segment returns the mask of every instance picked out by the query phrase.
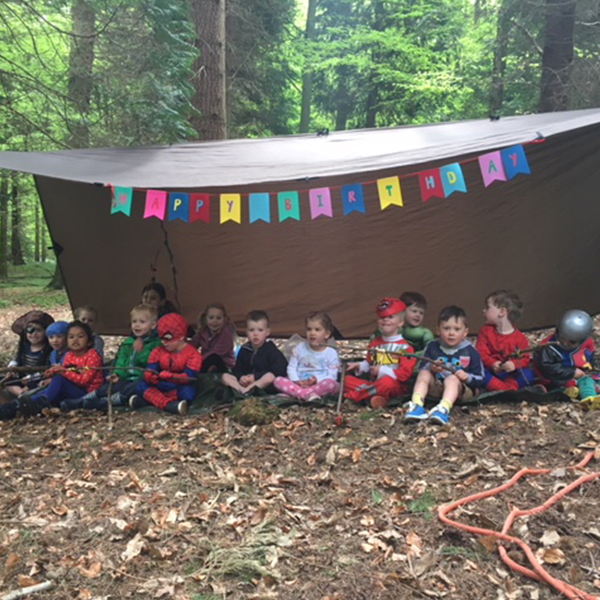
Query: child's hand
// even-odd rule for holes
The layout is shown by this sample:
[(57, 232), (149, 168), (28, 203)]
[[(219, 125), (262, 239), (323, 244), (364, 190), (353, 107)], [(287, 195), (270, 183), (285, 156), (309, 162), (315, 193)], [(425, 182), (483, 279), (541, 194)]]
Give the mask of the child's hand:
[(346, 366), (347, 371), (350, 371), (358, 369), (361, 363), (359, 362), (348, 362)]
[(118, 375), (114, 373), (110, 376), (110, 380), (111, 380), (113, 384), (116, 383), (118, 383), (120, 379), (119, 375)]
[(469, 374), (465, 372), (465, 371), (461, 369), (462, 370), (458, 370), (453, 374), (462, 382), (467, 382), (469, 379)]
[(495, 374), (499, 374), (502, 370), (502, 365), (501, 361), (497, 361), (492, 364), (491, 369)]
[(246, 387), (253, 383), (254, 383), (255, 380), (254, 375), (250, 374), (249, 375), (245, 375), (240, 378), (239, 382), (242, 387)]
[(434, 373), (440, 373), (444, 370), (443, 365), (445, 364), (441, 361), (436, 362), (438, 363), (432, 363), (431, 366), (431, 371)]
[(377, 366), (372, 366), (370, 369), (370, 375), (374, 377), (376, 377), (379, 375), (380, 367), (379, 365), (375, 365)]
[(508, 361), (504, 363), (503, 363), (501, 367), (502, 371), (507, 372), (507, 373), (512, 372), (516, 370), (516, 367), (513, 361)]
[(576, 368), (575, 371), (574, 378), (577, 379), (581, 378), (586, 376), (586, 373), (582, 370), (578, 368)]

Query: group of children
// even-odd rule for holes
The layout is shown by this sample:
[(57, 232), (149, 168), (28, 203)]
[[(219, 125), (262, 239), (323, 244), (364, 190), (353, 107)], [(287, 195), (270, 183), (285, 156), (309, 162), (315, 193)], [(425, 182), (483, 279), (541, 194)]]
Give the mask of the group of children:
[[(197, 333), (190, 332), (189, 325), (166, 298), (164, 287), (152, 282), (142, 291), (142, 302), (131, 310), (131, 335), (120, 346), (114, 365), (108, 367), (103, 364), (103, 340), (93, 332), (98, 313), (89, 305), (76, 310), (73, 322), (55, 321), (48, 315), (34, 310), (15, 322), (12, 329), (20, 335), (17, 357), (8, 367), (51, 367), (36, 376), (19, 379), (16, 371), (6, 388), (15, 398), (0, 406), (0, 420), (12, 419), (16, 414), (33, 415), (48, 407), (106, 409), (108, 404), (138, 408), (151, 405), (170, 413), (186, 414), (196, 395), (199, 374), (214, 373), (223, 386), (242, 396), (258, 392), (279, 393), (309, 402), (340, 393), (355, 403), (368, 402), (373, 408), (385, 408), (393, 398), (410, 396), (404, 419), (444, 425), (449, 422), (451, 410), (456, 401), (468, 399), (481, 391), (514, 391), (528, 387), (537, 391), (561, 387), (573, 398), (585, 399), (597, 395), (596, 381), (592, 375), (594, 349), (592, 319), (584, 311), (570, 310), (560, 319), (553, 334), (535, 348), (530, 348), (528, 339), (515, 327), (524, 307), (517, 294), (502, 289), (487, 295), (484, 311), (485, 322), (474, 345), (467, 338), (469, 331), (465, 311), (455, 305), (444, 308), (438, 318), (437, 337), (423, 325), (427, 302), (421, 293), (408, 292), (397, 298), (383, 298), (376, 307), (378, 329), (370, 339), (365, 359), (343, 365), (333, 340), (336, 330), (328, 313), (313, 311), (305, 318), (306, 338), (293, 348), (289, 361), (269, 338), (271, 325), (266, 311), (252, 310), (246, 317), (247, 343), (236, 349), (236, 331), (221, 303), (209, 304), (200, 316)], [(426, 409), (426, 399), (438, 399), (434, 408)]]

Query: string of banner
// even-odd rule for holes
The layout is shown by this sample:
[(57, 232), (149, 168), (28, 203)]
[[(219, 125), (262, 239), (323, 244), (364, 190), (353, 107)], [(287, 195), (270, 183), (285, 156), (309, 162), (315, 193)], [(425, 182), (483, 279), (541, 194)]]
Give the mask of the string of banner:
[[(218, 195), (213, 194), (172, 192), (148, 189), (145, 198), (144, 218), (154, 218), (171, 221), (179, 219), (190, 224), (197, 221), (211, 222), (211, 199), (215, 196), (219, 201), (219, 224), (230, 221), (242, 223), (242, 194), (225, 193)], [(313, 220), (320, 216), (333, 217), (332, 190), (341, 189), (343, 216), (355, 212), (366, 213), (364, 186), (370, 183), (376, 183), (381, 211), (393, 205), (404, 206), (400, 177), (396, 176), (372, 181), (341, 186), (323, 187), (308, 190), (310, 215)], [(485, 188), (495, 181), (512, 180), (517, 175), (531, 173), (523, 144), (504, 149), (482, 155), (473, 160), (478, 160)], [(456, 162), (438, 168), (404, 175), (402, 179), (418, 175), (423, 203), (434, 197), (446, 198), (455, 192), (467, 193), (467, 187), (460, 162)], [(271, 193), (249, 193), (249, 223), (260, 221), (272, 223)], [(277, 192), (278, 222), (288, 219), (301, 220), (300, 195), (298, 191)], [(112, 191), (111, 214), (121, 213), (131, 216), (134, 187), (110, 186)]]

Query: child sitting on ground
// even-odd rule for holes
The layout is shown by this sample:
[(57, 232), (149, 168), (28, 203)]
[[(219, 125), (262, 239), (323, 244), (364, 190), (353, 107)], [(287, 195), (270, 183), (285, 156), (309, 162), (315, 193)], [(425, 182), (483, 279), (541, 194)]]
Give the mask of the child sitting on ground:
[(49, 360), (51, 366), (59, 364), (63, 364), (64, 359), (68, 351), (67, 340), (67, 332), (69, 327), (69, 323), (65, 321), (54, 321), (46, 330), (46, 335), (52, 350)]
[(162, 284), (152, 281), (143, 287), (141, 295), (141, 303), (150, 305), (156, 307), (158, 314), (158, 319), (162, 318), (164, 315), (172, 313), (179, 313), (178, 309), (171, 301), (167, 299), (166, 289)]
[(596, 386), (594, 381), (585, 371), (593, 368), (595, 345), (591, 335), (593, 331), (593, 322), (589, 314), (581, 310), (569, 310), (560, 319), (553, 334), (542, 341), (539, 348), (534, 352), (534, 361), (535, 369), (542, 379), (542, 384), (550, 388), (563, 388), (566, 394), (575, 399), (584, 399), (596, 396)]
[(28, 398), (22, 398), (19, 407), (24, 416), (31, 416), (40, 413), (43, 409), (58, 406), (66, 410), (70, 408), (69, 400), (79, 399), (87, 393), (96, 389), (102, 385), (104, 378), (101, 359), (97, 351), (92, 347), (93, 341), (93, 334), (91, 329), (87, 324), (76, 320), (69, 324), (67, 332), (67, 340), (68, 350), (62, 365), (54, 365), (48, 372), (52, 379), (48, 387)]
[(381, 335), (371, 340), (368, 347), (370, 350), (365, 361), (349, 363), (346, 368), (350, 371), (354, 370), (358, 374), (369, 374), (369, 380), (350, 375), (345, 377), (344, 396), (358, 403), (370, 399), (370, 403), (373, 408), (385, 408), (393, 397), (401, 396), (409, 392), (408, 382), (412, 376), (416, 363), (415, 357), (402, 356), (403, 353), (414, 354), (414, 348), (408, 344), (400, 332), (404, 323), (404, 313), (407, 306), (397, 298), (384, 298), (377, 306), (378, 324)]
[(490, 391), (517, 390), (531, 385), (535, 379), (535, 374), (530, 367), (531, 359), (529, 354), (519, 355), (519, 351), (526, 350), (529, 346), (529, 342), (523, 333), (514, 327), (521, 315), (523, 304), (518, 295), (513, 292), (505, 290), (498, 290), (486, 296), (484, 313), (485, 325), (480, 329), (477, 340), (476, 347), (481, 357), (485, 370), (484, 387)]
[(190, 342), (192, 346), (199, 349), (203, 357), (202, 372), (209, 372), (226, 373), (235, 365), (235, 356), (234, 347), (236, 334), (234, 325), (230, 321), (224, 305), (220, 303), (210, 303), (199, 317), (199, 329)]
[(326, 344), (332, 336), (334, 327), (330, 316), (325, 312), (310, 312), (306, 318), (306, 333), (307, 341), (300, 342), (294, 349), (287, 368), (287, 377), (277, 377), (274, 381), (274, 385), (277, 390), (292, 397), (307, 401), (319, 400), (325, 395), (337, 393), (339, 389), (338, 377), (340, 366), (340, 361), (337, 349)]
[(104, 360), (104, 341), (102, 337), (95, 333), (96, 325), (97, 325), (98, 313), (97, 309), (90, 305), (85, 305), (74, 309), (74, 319), (87, 324), (91, 329), (93, 336), (93, 347), (98, 353), (101, 359)]
[[(130, 314), (132, 335), (125, 339), (119, 349), (112, 374), (111, 400), (112, 406), (121, 406), (128, 405), (129, 398), (138, 392), (138, 387), (143, 377), (144, 371), (147, 367), (151, 353), (154, 349), (160, 346), (161, 342), (155, 329), (157, 324), (157, 311), (155, 307), (143, 303), (133, 308)], [(108, 393), (109, 383), (107, 381), (98, 389), (82, 397), (82, 408), (105, 410), (108, 405)]]
[(400, 300), (406, 305), (405, 318), (405, 322), (401, 332), (406, 341), (414, 348), (417, 353), (421, 353), (429, 342), (433, 340), (435, 336), (431, 330), (422, 325), (427, 307), (427, 300), (420, 292), (405, 292), (400, 296)]
[(130, 407), (136, 409), (151, 404), (160, 409), (170, 413), (183, 415), (187, 414), (189, 405), (194, 401), (196, 393), (195, 384), (202, 365), (202, 357), (194, 347), (186, 341), (188, 325), (185, 319), (180, 315), (173, 312), (162, 317), (158, 322), (158, 334), (163, 346), (156, 347), (150, 354), (147, 369), (144, 373), (144, 380), (139, 384), (138, 393), (131, 396), (129, 400)]
[[(448, 306), (441, 311), (438, 321), (438, 338), (428, 344), (423, 355), (428, 361), (422, 361), (405, 418), (408, 422), (428, 419), (432, 423), (444, 425), (449, 422), (451, 408), (458, 399), (467, 399), (473, 396), (476, 390), (483, 385), (484, 371), (480, 355), (472, 344), (466, 339), (468, 331), (465, 311), (457, 306)], [(424, 407), (424, 402), (427, 394), (442, 400), (428, 413)], [(429, 361), (434, 361), (439, 364), (433, 364)]]
[(247, 314), (246, 321), (248, 342), (240, 348), (237, 359), (231, 374), (227, 373), (222, 376), (222, 383), (242, 394), (247, 395), (255, 388), (271, 393), (276, 392), (273, 383), (276, 377), (287, 375), (287, 360), (272, 341), (266, 341), (271, 332), (269, 318), (266, 312), (261, 310), (254, 310)]
[[(18, 319), (13, 323), (12, 330), (19, 335), (18, 349), (14, 360), (9, 363), (7, 367), (41, 367), (41, 370), (49, 365), (49, 357), (52, 350), (45, 332), (47, 327), (55, 321), (49, 314), (38, 311), (31, 311)], [(18, 375), (20, 378), (18, 383), (7, 385), (5, 389), (9, 393), (17, 396), (36, 387), (41, 379), (41, 372), (37, 374), (32, 373), (24, 376)]]

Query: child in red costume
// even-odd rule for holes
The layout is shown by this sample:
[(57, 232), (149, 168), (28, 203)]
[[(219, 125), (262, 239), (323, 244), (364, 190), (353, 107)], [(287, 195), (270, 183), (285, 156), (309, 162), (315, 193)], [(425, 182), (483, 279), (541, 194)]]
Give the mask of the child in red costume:
[(399, 356), (400, 352), (415, 353), (414, 349), (404, 338), (400, 332), (404, 322), (404, 312), (407, 306), (397, 298), (385, 298), (377, 305), (378, 325), (381, 334), (371, 341), (368, 347), (378, 350), (369, 353), (365, 361), (348, 364), (347, 368), (359, 374), (369, 374), (369, 381), (349, 374), (345, 377), (344, 396), (358, 403), (370, 398), (370, 405), (375, 408), (382, 408), (388, 405), (392, 397), (401, 396), (409, 392), (408, 382), (412, 376), (417, 360), (413, 357)]
[(165, 411), (173, 413), (186, 414), (188, 410), (188, 405), (193, 402), (196, 392), (194, 384), (202, 365), (202, 358), (199, 352), (190, 344), (186, 340), (188, 324), (180, 314), (170, 313), (161, 318), (158, 322), (158, 334), (164, 346), (153, 349), (148, 362), (148, 367), (144, 374), (144, 379), (139, 388), (142, 396), (132, 395), (129, 403), (132, 408), (140, 408), (145, 405), (151, 404)]
[(531, 357), (528, 353), (518, 357), (518, 352), (527, 349), (530, 344), (525, 335), (514, 326), (521, 315), (523, 304), (519, 297), (513, 292), (505, 290), (498, 290), (488, 295), (483, 313), (486, 323), (480, 330), (477, 340), (476, 347), (481, 356), (485, 371), (484, 385), (487, 390), (492, 391), (518, 390), (531, 385), (535, 379), (535, 375), (531, 367)]

